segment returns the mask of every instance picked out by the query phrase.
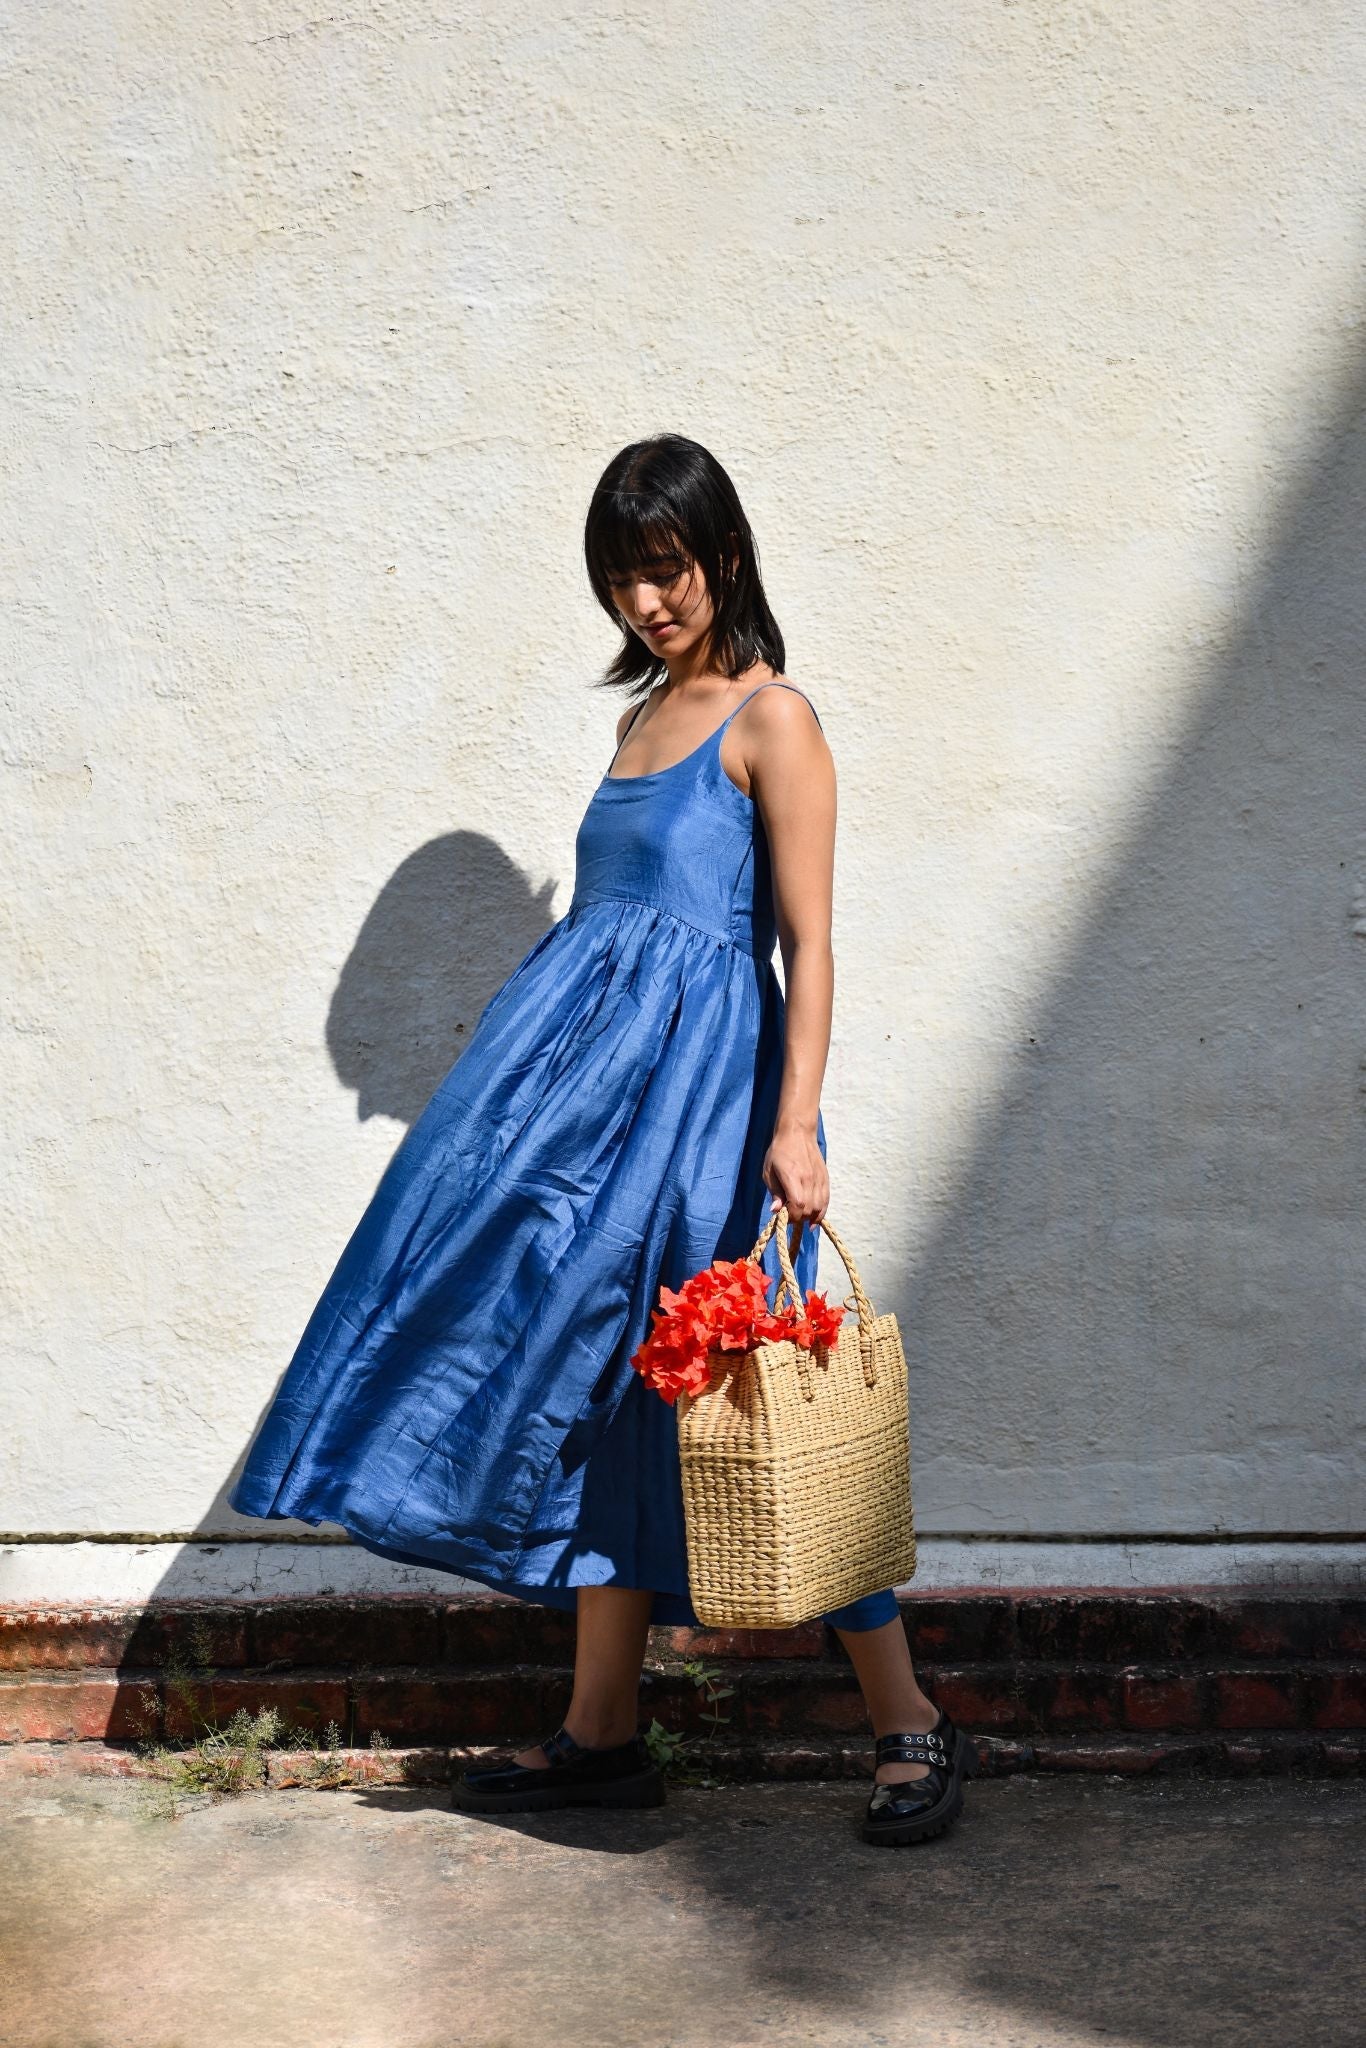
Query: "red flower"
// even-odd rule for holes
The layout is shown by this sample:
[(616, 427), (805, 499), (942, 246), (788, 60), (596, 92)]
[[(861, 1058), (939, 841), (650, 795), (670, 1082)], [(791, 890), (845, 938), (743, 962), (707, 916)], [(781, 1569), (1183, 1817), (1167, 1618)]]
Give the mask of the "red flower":
[(790, 1301), (775, 1313), (767, 1305), (769, 1278), (757, 1260), (744, 1258), (731, 1261), (719, 1260), (689, 1278), (680, 1289), (660, 1288), (660, 1307), (652, 1313), (653, 1328), (632, 1356), (631, 1365), (671, 1406), (682, 1391), (691, 1395), (703, 1392), (711, 1380), (711, 1352), (750, 1350), (759, 1342), (789, 1340), (808, 1350), (830, 1347), (837, 1341), (844, 1313), (816, 1291), (806, 1294), (804, 1313), (799, 1316)]

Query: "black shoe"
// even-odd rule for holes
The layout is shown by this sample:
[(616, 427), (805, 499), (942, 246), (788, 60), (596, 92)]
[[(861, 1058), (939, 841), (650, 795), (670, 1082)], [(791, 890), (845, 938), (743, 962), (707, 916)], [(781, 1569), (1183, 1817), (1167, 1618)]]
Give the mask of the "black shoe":
[(963, 1805), (962, 1782), (976, 1775), (979, 1767), (976, 1747), (941, 1708), (934, 1728), (926, 1733), (887, 1734), (876, 1739), (876, 1764), (891, 1762), (923, 1763), (929, 1767), (925, 1776), (901, 1782), (875, 1784), (861, 1832), (865, 1842), (893, 1845), (911, 1844), (939, 1835), (958, 1817)]
[(466, 1770), (453, 1788), (452, 1803), (461, 1810), (475, 1812), (533, 1811), (577, 1805), (642, 1808), (664, 1804), (665, 1790), (662, 1774), (650, 1759), (644, 1739), (638, 1734), (626, 1743), (606, 1748), (585, 1748), (562, 1727), (539, 1745), (549, 1760), (546, 1768), (509, 1763)]

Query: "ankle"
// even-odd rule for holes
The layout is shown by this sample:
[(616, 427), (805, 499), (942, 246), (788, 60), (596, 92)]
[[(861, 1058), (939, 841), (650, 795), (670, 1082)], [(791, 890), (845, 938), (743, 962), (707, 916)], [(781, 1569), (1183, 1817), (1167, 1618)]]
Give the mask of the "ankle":
[(936, 1725), (939, 1715), (938, 1706), (917, 1688), (906, 1695), (894, 1710), (892, 1719), (884, 1715), (874, 1720), (874, 1733), (877, 1737), (893, 1733), (927, 1733)]
[(571, 1704), (564, 1718), (563, 1725), (575, 1742), (587, 1749), (602, 1749), (616, 1747), (630, 1741), (638, 1731), (638, 1710), (633, 1706), (630, 1710), (582, 1709)]

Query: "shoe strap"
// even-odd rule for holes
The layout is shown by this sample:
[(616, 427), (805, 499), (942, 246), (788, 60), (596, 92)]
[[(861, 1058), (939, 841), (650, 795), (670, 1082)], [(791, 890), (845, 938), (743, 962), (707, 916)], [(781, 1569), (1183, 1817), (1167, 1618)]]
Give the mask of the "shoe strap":
[(876, 1759), (878, 1765), (893, 1761), (919, 1762), (944, 1765), (948, 1762), (943, 1729), (938, 1726), (927, 1733), (909, 1732), (887, 1734), (876, 1738)]
[(552, 1765), (557, 1761), (567, 1762), (583, 1754), (582, 1748), (562, 1724), (559, 1729), (541, 1742), (540, 1746)]

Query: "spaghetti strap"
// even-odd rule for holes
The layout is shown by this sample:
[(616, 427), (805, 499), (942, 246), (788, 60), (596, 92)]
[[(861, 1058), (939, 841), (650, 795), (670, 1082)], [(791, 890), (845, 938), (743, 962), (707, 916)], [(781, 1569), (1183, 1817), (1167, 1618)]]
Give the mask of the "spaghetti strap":
[(811, 701), (797, 686), (777, 678), (771, 678), (755, 687), (733, 710), (716, 730), (716, 737), (723, 733), (733, 718), (759, 691), (771, 687), (782, 687), (802, 696), (810, 707), (820, 726), (819, 715)]
[(619, 754), (620, 749), (633, 726), (640, 711), (648, 700), (648, 696), (641, 699), (634, 709), (626, 727), (608, 764), (608, 772)]
[[(776, 686), (791, 690), (805, 699), (820, 725), (819, 715), (809, 698), (796, 686), (776, 678), (772, 678), (758, 685), (745, 696), (710, 734), (678, 762), (670, 764), (670, 768), (682, 767), (684, 763), (702, 755), (707, 749), (717, 747), (732, 720), (749, 701), (763, 689)], [(653, 781), (658, 774), (671, 772), (667, 769), (638, 777), (610, 778), (610, 771), (648, 698), (637, 705), (608, 765), (607, 777), (620, 782)]]

